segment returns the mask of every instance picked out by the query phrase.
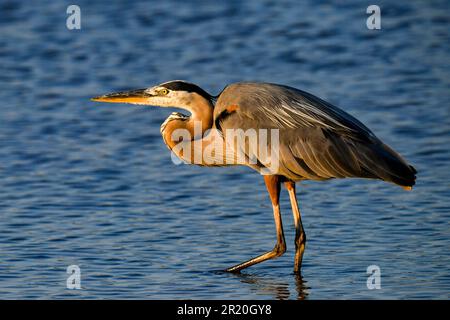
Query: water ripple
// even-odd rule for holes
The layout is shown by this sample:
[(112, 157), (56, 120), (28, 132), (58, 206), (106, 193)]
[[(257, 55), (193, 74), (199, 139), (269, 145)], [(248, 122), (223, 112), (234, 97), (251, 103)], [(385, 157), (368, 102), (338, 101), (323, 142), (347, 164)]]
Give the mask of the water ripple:
[[(34, 1), (32, 6), (18, 1), (3, 1), (0, 5), (0, 81), (3, 88), (0, 92), (0, 230), (0, 297), (4, 299), (68, 298), (221, 299), (436, 298), (447, 299), (450, 291), (449, 258), (450, 181), (449, 32), (448, 2), (382, 3), (383, 24), (380, 32), (366, 29), (365, 9), (358, 0), (335, 6), (320, 2), (231, 1), (191, 4), (175, 1), (104, 3), (78, 0), (82, 13), (82, 31), (69, 31), (64, 26), (65, 3)], [(262, 80), (295, 86), (319, 95), (353, 113), (419, 169), (417, 187), (410, 193), (379, 181), (344, 180), (321, 183), (305, 182), (297, 188), (308, 241), (302, 278), (293, 276), (293, 224), (287, 196), (283, 191), (282, 204), (288, 248), (286, 255), (235, 275), (217, 271), (272, 248), (275, 236), (271, 209), (261, 177), (246, 168), (204, 168), (174, 165), (159, 133), (159, 126), (169, 114), (168, 110), (120, 105), (99, 105), (88, 98), (106, 92), (147, 86), (178, 77), (195, 82), (215, 95), (229, 82), (244, 80)], [(82, 291), (66, 290), (66, 266), (78, 264), (82, 271)], [(382, 269), (382, 290), (366, 290), (366, 268), (374, 263)]]

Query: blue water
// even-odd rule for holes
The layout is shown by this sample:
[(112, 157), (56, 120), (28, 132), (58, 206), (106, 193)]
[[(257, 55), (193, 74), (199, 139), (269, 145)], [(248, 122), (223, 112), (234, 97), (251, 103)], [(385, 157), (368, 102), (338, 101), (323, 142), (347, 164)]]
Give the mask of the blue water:
[[(366, 29), (366, 7), (373, 2), (355, 1), (332, 5), (319, 1), (123, 1), (113, 2), (75, 1), (81, 7), (81, 30), (67, 30), (65, 1), (1, 1), (0, 11), (0, 298), (57, 299), (77, 298), (208, 299), (360, 299), (449, 298), (450, 286), (450, 75), (450, 10), (448, 1), (377, 1), (382, 11), (382, 30)], [(280, 258), (249, 268), (239, 275), (216, 272), (272, 248), (276, 240), (271, 207), (262, 178), (249, 168), (205, 168), (173, 164), (158, 129), (171, 110), (90, 102), (89, 97), (119, 90), (145, 87), (173, 79), (188, 79), (216, 95), (227, 83), (245, 80), (269, 81), (289, 85), (314, 93), (353, 114), (411, 162), (419, 170), (416, 188), (411, 192), (380, 181), (352, 179), (298, 184), (299, 199), (308, 240), (301, 279), (293, 276), (293, 223), (286, 192), (282, 192), (282, 209), (289, 252)], [(81, 268), (81, 290), (66, 289), (67, 266), (75, 264)], [(378, 265), (381, 270), (381, 290), (367, 290), (367, 266)]]

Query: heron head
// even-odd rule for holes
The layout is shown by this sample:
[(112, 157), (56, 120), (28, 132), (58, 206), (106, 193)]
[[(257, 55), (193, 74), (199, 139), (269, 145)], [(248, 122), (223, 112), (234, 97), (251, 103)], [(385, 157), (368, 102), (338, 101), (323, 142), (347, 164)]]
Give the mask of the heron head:
[(90, 99), (94, 101), (114, 103), (126, 103), (142, 105), (149, 105), (163, 107), (187, 107), (199, 99), (203, 99), (211, 101), (212, 96), (195, 84), (179, 80), (174, 80), (157, 85), (149, 88), (133, 90), (108, 94)]

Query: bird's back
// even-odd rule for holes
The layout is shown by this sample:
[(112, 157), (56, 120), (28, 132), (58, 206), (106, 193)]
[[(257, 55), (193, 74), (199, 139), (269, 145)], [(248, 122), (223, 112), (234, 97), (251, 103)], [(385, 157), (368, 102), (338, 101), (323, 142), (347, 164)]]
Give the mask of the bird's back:
[(215, 127), (224, 132), (228, 129), (279, 129), (279, 167), (277, 173), (295, 181), (306, 179), (317, 180), (350, 177), (375, 178), (391, 182), (407, 187), (414, 185), (416, 170), (410, 165), (396, 152), (380, 140), (362, 123), (344, 111), (309, 93), (290, 87), (267, 83), (246, 83), (229, 84), (218, 97), (214, 111), (214, 119)]

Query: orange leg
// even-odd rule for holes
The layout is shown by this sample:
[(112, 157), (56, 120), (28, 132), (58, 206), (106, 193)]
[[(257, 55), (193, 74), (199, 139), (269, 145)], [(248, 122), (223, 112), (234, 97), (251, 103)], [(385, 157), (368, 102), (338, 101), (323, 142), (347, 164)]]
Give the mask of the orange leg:
[(286, 181), (285, 185), (289, 193), (292, 210), (293, 211), (295, 230), (296, 228), (295, 241), (295, 245), (296, 249), (294, 265), (294, 273), (301, 274), (301, 269), (303, 254), (305, 249), (306, 239), (306, 235), (304, 231), (301, 219), (301, 216), (297, 201), (296, 196), (295, 182), (291, 181)]
[(273, 250), (244, 262), (229, 268), (225, 271), (232, 272), (238, 272), (243, 269), (266, 260), (276, 258), (282, 255), (286, 250), (286, 245), (284, 236), (279, 204), (280, 189), (281, 185), (280, 178), (281, 177), (272, 175), (273, 176), (264, 176), (265, 183), (272, 202), (275, 223), (277, 235), (277, 242)]

